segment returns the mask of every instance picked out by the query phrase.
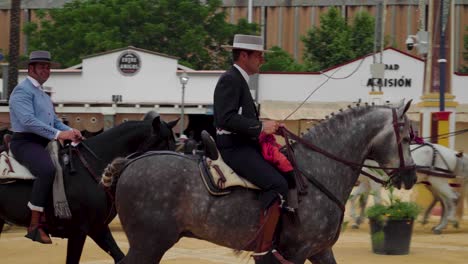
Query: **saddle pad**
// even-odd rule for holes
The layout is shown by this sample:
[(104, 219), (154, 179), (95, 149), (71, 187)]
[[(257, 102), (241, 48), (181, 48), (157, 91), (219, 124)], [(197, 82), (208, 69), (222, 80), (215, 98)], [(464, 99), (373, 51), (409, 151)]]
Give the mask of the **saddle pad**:
[(0, 153), (0, 179), (15, 179), (30, 180), (34, 180), (36, 177), (33, 175), (31, 173), (28, 169), (15, 160), (12, 154), (4, 151), (5, 152)]
[(246, 188), (255, 189), (259, 190), (260, 188), (243, 178), (236, 174), (223, 160), (220, 154), (218, 153), (218, 160), (212, 160), (206, 157), (206, 162), (208, 166), (213, 179), (213, 183), (220, 189), (225, 189), (230, 187), (239, 186)]

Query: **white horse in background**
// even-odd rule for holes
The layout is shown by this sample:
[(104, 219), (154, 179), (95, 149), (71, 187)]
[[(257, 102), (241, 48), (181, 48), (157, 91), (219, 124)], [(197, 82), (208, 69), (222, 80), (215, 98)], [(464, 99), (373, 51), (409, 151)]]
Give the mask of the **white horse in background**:
[[(411, 145), (412, 156), (416, 165), (427, 167), (418, 171), (418, 183), (423, 183), (433, 195), (433, 201), (426, 210), (422, 220), (423, 224), (427, 223), (428, 218), (433, 207), (439, 201), (442, 206), (442, 211), (440, 223), (432, 229), (434, 234), (440, 234), (450, 221), (456, 227), (458, 227), (458, 221), (455, 216), (456, 210), (456, 206), (460, 196), (451, 186), (449, 177), (454, 176), (461, 177), (465, 182), (465, 191), (468, 191), (466, 184), (468, 181), (468, 156), (441, 145), (425, 143), (421, 145)], [(350, 200), (351, 205), (350, 209), (353, 222), (352, 227), (357, 229), (364, 219), (364, 212), (367, 201), (367, 196), (371, 193), (375, 195), (374, 202), (379, 204), (381, 200), (380, 193), (381, 186), (367, 177), (361, 175), (359, 179), (360, 185), (353, 190)], [(360, 196), (360, 214), (356, 215), (356, 201)], [(382, 176), (374, 170), (369, 172), (374, 176), (382, 178)], [(368, 165), (372, 165), (372, 161), (369, 161)]]
[[(350, 215), (353, 220), (352, 227), (354, 229), (358, 229), (360, 224), (364, 221), (365, 217), (365, 211), (369, 196), (372, 195), (374, 199), (374, 204), (382, 204), (381, 188), (381, 184), (373, 180), (366, 176), (361, 174), (358, 179), (358, 186), (353, 189), (348, 201), (350, 204)], [(363, 167), (362, 170), (366, 172), (379, 179), (384, 180), (389, 177), (382, 170)], [(363, 163), (366, 165), (379, 167), (378, 163), (372, 160), (367, 160)], [(360, 209), (358, 214), (356, 208)]]

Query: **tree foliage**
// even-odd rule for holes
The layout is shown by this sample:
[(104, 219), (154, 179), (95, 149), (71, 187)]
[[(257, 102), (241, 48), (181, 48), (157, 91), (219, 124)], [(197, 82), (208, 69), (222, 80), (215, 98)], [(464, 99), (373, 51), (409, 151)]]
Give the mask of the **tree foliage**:
[(291, 72), (295, 72), (304, 71), (305, 67), (295, 61), (289, 53), (277, 46), (273, 46), (270, 50), (274, 52), (269, 53), (265, 53), (265, 63), (261, 66), (260, 71), (268, 71)]
[(351, 60), (355, 58), (372, 52), (373, 45), (374, 23), (374, 18), (365, 13), (361, 13), (357, 14), (350, 26), (347, 24), (345, 19), (336, 7), (331, 7), (329, 11), (320, 17), (320, 27), (312, 27), (302, 39), (305, 45), (304, 60), (305, 65), (309, 71), (319, 71), (339, 64)]
[(375, 20), (369, 13), (365, 12), (358, 12), (354, 18), (352, 24), (350, 28), (351, 34), (350, 36), (351, 48), (354, 53), (354, 57), (358, 57), (366, 55), (373, 51), (374, 45)]
[(9, 55), (8, 57), (9, 61), (8, 76), (7, 99), (8, 100), (13, 90), (18, 82), (18, 73), (20, 38), (20, 15), (21, 11), (20, 7), (22, 1), (18, 0), (16, 1), (11, 1), (11, 7), (10, 28), (9, 51)]
[[(468, 60), (468, 34), (467, 34), (465, 35), (464, 36), (464, 45), (463, 58), (466, 63)], [(466, 65), (465, 65), (461, 67), (460, 70), (461, 73), (468, 73), (468, 66)], [(466, 31), (468, 32), (468, 27), (466, 27)]]
[(225, 21), (226, 14), (220, 10), (221, 0), (209, 0), (204, 4), (196, 0), (81, 0), (71, 2), (58, 9), (54, 9), (39, 14), (40, 18), (39, 23), (28, 24), (25, 31), (28, 36), (31, 48), (51, 50), (55, 60), (67, 67), (81, 62), (81, 57), (109, 50), (130, 46), (151, 50), (179, 57), (182, 64), (197, 69), (215, 69), (224, 68), (229, 61), (229, 53), (221, 49), (220, 45), (230, 43), (235, 33), (253, 34), (258, 31), (258, 25), (248, 23), (244, 20), (239, 21), (237, 25), (230, 24)]

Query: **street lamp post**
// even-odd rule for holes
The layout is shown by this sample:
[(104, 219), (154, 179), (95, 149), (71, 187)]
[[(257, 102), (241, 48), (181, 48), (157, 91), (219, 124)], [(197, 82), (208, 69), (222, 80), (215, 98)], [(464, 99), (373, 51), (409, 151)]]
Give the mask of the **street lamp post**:
[(179, 78), (182, 85), (182, 89), (181, 108), (181, 113), (180, 128), (180, 132), (179, 136), (180, 138), (183, 134), (184, 128), (184, 117), (185, 91), (185, 86), (188, 82), (189, 81), (189, 77), (185, 71), (183, 71)]

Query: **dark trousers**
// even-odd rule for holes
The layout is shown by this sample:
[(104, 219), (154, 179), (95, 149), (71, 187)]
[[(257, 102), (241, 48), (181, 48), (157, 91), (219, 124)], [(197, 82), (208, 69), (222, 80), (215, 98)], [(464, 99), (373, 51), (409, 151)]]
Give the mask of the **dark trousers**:
[(285, 199), (287, 199), (288, 187), (288, 183), (282, 174), (263, 158), (259, 147), (252, 140), (252, 144), (249, 144), (245, 141), (241, 140), (237, 140), (230, 135), (221, 135), (217, 137), (217, 144), (223, 159), (238, 175), (248, 180), (263, 190), (260, 199), (263, 208), (267, 209), (276, 198), (277, 200), (279, 194)]
[(55, 168), (53, 164), (49, 152), (45, 149), (50, 140), (31, 133), (14, 133), (11, 141), (10, 148), (16, 160), (29, 169), (32, 174), (37, 178), (34, 180), (30, 203), (35, 206), (44, 208), (50, 193), (54, 179), (55, 173)]

